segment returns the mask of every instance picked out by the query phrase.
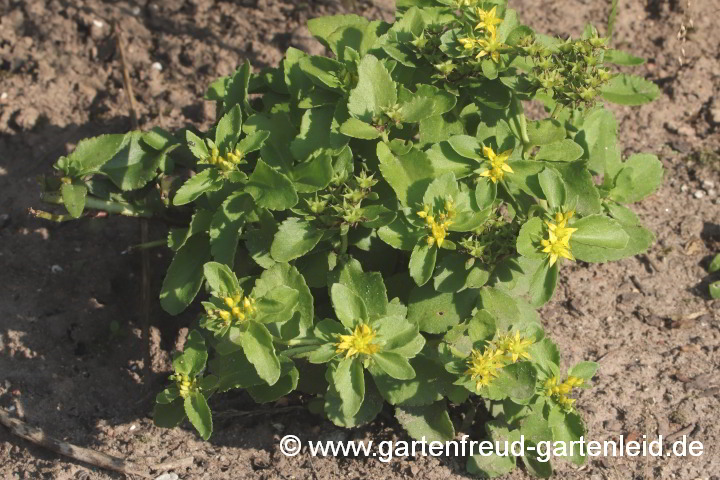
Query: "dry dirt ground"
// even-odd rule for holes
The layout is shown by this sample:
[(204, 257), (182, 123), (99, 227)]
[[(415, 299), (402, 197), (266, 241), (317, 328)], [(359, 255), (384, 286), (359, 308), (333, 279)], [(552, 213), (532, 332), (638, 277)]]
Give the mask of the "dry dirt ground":
[[(85, 136), (130, 129), (118, 58), (111, 34), (111, 23), (121, 21), (143, 127), (209, 124), (215, 112), (200, 99), (206, 85), (217, 76), (227, 74), (246, 58), (256, 67), (277, 64), (288, 45), (315, 49), (301, 27), (308, 17), (351, 9), (373, 17), (392, 18), (392, 3), (362, 0), (346, 7), (336, 1), (242, 0), (105, 1), (97, 0), (0, 0), (0, 405), (61, 439), (147, 464), (193, 455), (193, 463), (174, 472), (186, 479), (366, 479), (466, 479), (462, 458), (395, 459), (390, 464), (362, 458), (285, 458), (277, 445), (283, 434), (298, 434), (304, 439), (403, 439), (405, 435), (389, 415), (358, 431), (344, 431), (299, 412), (216, 418), (216, 431), (210, 442), (202, 442), (191, 429), (159, 430), (148, 417), (150, 402), (141, 378), (143, 344), (138, 331), (139, 257), (121, 252), (138, 241), (138, 225), (131, 219), (94, 217), (58, 226), (27, 217), (26, 208), (39, 205), (35, 176), (50, 173), (52, 162)], [(577, 401), (594, 439), (684, 433), (705, 444), (705, 454), (697, 458), (597, 458), (579, 470), (560, 462), (557, 479), (720, 479), (720, 430), (717, 419), (720, 390), (720, 302), (708, 298), (708, 261), (720, 248), (720, 77), (718, 16), (720, 7), (716, 0), (620, 0), (614, 44), (649, 60), (635, 71), (661, 85), (661, 99), (641, 108), (617, 108), (625, 152), (649, 151), (658, 154), (668, 170), (662, 190), (636, 207), (644, 221), (659, 237), (647, 255), (607, 265), (566, 267), (555, 299), (543, 311), (547, 328), (570, 362), (593, 359), (602, 365), (595, 386)], [(74, 463), (18, 439), (0, 427), (0, 478), (117, 479), (124, 476)], [(520, 0), (512, 2), (529, 25), (551, 34), (579, 34), (587, 21), (603, 26), (609, 10), (609, 0)], [(195, 313), (171, 319), (153, 305), (153, 392), (168, 372), (167, 355)], [(253, 409), (243, 394), (216, 399), (215, 410)], [(168, 258), (153, 250), (153, 289), (157, 292)], [(521, 470), (509, 478), (528, 478)], [(162, 230), (152, 231), (152, 238), (161, 238)]]

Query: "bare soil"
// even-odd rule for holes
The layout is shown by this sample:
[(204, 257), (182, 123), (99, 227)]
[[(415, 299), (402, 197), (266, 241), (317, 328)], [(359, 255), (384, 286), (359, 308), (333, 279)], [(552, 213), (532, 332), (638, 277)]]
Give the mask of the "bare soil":
[[(351, 10), (376, 18), (393, 18), (392, 1), (358, 2), (266, 0), (103, 1), (99, 0), (0, 0), (0, 406), (66, 441), (130, 459), (144, 466), (193, 455), (193, 463), (174, 472), (185, 479), (315, 479), (414, 478), (431, 480), (465, 478), (464, 459), (418, 457), (382, 463), (375, 459), (283, 457), (277, 443), (284, 434), (298, 434), (303, 440), (406, 439), (404, 433), (388, 413), (364, 429), (346, 431), (299, 411), (272, 413), (258, 410), (244, 393), (215, 398), (215, 432), (210, 442), (202, 442), (189, 427), (167, 430), (154, 427), (148, 415), (153, 395), (169, 371), (168, 356), (197, 312), (171, 318), (153, 304), (152, 381), (143, 383), (143, 345), (139, 330), (140, 254), (123, 252), (139, 241), (137, 221), (123, 218), (88, 218), (58, 226), (27, 216), (28, 206), (39, 206), (36, 176), (51, 173), (51, 164), (83, 137), (131, 128), (120, 68), (111, 27), (115, 21), (122, 25), (142, 127), (207, 126), (214, 117), (213, 107), (200, 100), (207, 84), (249, 58), (255, 68), (276, 64), (290, 44), (307, 50), (318, 49), (302, 26), (308, 17)], [(596, 458), (580, 469), (558, 462), (558, 479), (720, 479), (720, 428), (716, 419), (720, 394), (720, 302), (709, 299), (707, 265), (720, 246), (720, 31), (716, 24), (720, 8), (715, 0), (621, 1), (615, 28), (615, 45), (649, 60), (634, 71), (660, 84), (661, 99), (642, 108), (616, 108), (626, 154), (645, 150), (659, 155), (668, 170), (663, 188), (635, 208), (645, 223), (657, 233), (658, 241), (646, 255), (606, 265), (576, 264), (565, 268), (555, 299), (543, 309), (547, 330), (565, 354), (566, 363), (592, 359), (602, 364), (594, 389), (584, 392), (577, 403), (595, 439), (683, 434), (704, 443), (705, 453), (697, 458)], [(118, 479), (124, 476), (72, 462), (21, 440), (0, 427), (0, 478)], [(541, 32), (579, 35), (586, 21), (604, 26), (610, 3), (581, 0), (521, 0), (511, 2), (525, 21)], [(168, 261), (166, 252), (153, 250), (153, 290), (157, 292)], [(231, 416), (236, 410), (257, 412), (254, 416)], [(161, 228), (150, 231), (153, 239), (163, 237)], [(509, 478), (528, 478), (521, 469)], [(299, 402), (294, 396), (280, 406)]]

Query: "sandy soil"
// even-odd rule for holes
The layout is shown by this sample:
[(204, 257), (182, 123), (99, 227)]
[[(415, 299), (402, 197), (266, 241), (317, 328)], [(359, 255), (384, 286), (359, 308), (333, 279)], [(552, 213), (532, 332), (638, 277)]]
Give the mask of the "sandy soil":
[[(121, 21), (143, 126), (207, 125), (214, 117), (213, 107), (200, 99), (208, 82), (229, 72), (247, 58), (257, 67), (276, 64), (289, 44), (308, 50), (317, 49), (302, 26), (306, 18), (351, 9), (372, 17), (392, 18), (392, 2), (363, 0), (347, 7), (335, 1), (244, 0), (124, 1), (0, 0), (0, 405), (62, 439), (149, 465), (169, 459), (194, 456), (193, 463), (174, 472), (186, 479), (414, 478), (431, 480), (465, 478), (463, 458), (396, 459), (388, 464), (366, 458), (285, 458), (277, 443), (284, 434), (298, 434), (304, 439), (404, 439), (404, 433), (388, 413), (363, 430), (345, 431), (298, 411), (237, 417), (231, 412), (255, 408), (245, 394), (216, 397), (216, 431), (210, 442), (202, 442), (191, 429), (156, 429), (148, 417), (152, 395), (168, 372), (168, 355), (196, 313), (192, 311), (173, 319), (153, 305), (153, 381), (142, 384), (142, 344), (138, 330), (139, 255), (122, 253), (139, 239), (137, 222), (120, 218), (90, 218), (56, 226), (27, 217), (26, 208), (39, 205), (36, 176), (50, 173), (52, 162), (83, 137), (131, 128), (110, 24)], [(625, 1), (620, 4), (614, 45), (649, 59), (635, 71), (661, 85), (661, 99), (640, 109), (617, 108), (625, 152), (649, 151), (658, 154), (668, 170), (663, 188), (636, 208), (645, 223), (657, 233), (658, 241), (646, 255), (607, 265), (566, 267), (555, 299), (543, 311), (549, 333), (558, 343), (568, 363), (593, 359), (602, 365), (595, 386), (577, 401), (594, 438), (684, 433), (705, 443), (705, 454), (697, 458), (599, 458), (579, 470), (559, 462), (557, 479), (717, 479), (720, 471), (720, 430), (716, 417), (720, 395), (720, 302), (708, 299), (706, 264), (720, 248), (720, 36), (715, 21), (720, 10), (714, 0)], [(0, 478), (119, 479), (124, 477), (71, 462), (13, 437), (0, 427)], [(529, 25), (551, 34), (580, 34), (586, 21), (604, 25), (610, 3), (584, 0), (528, 0), (512, 2)], [(153, 251), (153, 289), (157, 292), (169, 258), (163, 251)], [(510, 478), (528, 478), (521, 470)], [(150, 237), (162, 238), (159, 227)]]

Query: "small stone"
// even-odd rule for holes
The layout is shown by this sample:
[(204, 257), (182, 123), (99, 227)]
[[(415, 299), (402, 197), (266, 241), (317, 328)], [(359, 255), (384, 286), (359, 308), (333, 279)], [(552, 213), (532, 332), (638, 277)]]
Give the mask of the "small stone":
[(716, 196), (717, 191), (713, 189), (709, 189), (707, 192), (707, 194), (709, 197), (713, 197)]
[(8, 98), (8, 93), (6, 92), (2, 92), (0, 95), (0, 101), (3, 102), (7, 100)]
[(702, 185), (703, 188), (706, 189), (711, 189), (715, 187), (715, 182), (714, 182), (710, 180), (703, 180)]
[(98, 19), (92, 21), (93, 25), (94, 26), (98, 28), (103, 28), (104, 24), (105, 23), (100, 20), (96, 20)]
[(26, 130), (32, 130), (36, 125), (40, 115), (38, 111), (34, 107), (30, 107), (20, 111), (15, 118), (15, 122), (21, 129)]
[(684, 184), (682, 186), (681, 184), (680, 191), (684, 193), (688, 191), (688, 186)]
[(64, 269), (60, 266), (56, 264), (54, 265), (52, 265), (50, 269), (51, 271), (51, 273), (56, 274), (61, 273), (63, 270)]
[(694, 197), (697, 199), (700, 199), (704, 197), (705, 196), (705, 192), (701, 191), (702, 190), (698, 190), (694, 193)]
[(179, 478), (177, 474), (173, 473), (165, 473), (155, 478), (155, 480), (178, 480)]
[(138, 16), (141, 12), (141, 8), (137, 6), (134, 6), (131, 11), (134, 16)]
[(163, 69), (163, 67), (161, 63), (159, 62), (154, 62), (151, 66), (151, 68), (157, 71), (162, 71)]

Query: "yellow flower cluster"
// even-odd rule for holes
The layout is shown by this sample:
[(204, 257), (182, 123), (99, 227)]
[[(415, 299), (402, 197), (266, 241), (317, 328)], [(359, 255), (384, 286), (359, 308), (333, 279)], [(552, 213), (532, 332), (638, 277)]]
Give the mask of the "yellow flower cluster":
[(176, 373), (170, 378), (175, 380), (179, 393), (179, 395), (183, 398), (187, 397), (190, 393), (196, 389), (197, 387), (195, 379), (192, 379), (186, 375), (182, 373)]
[(555, 264), (559, 257), (566, 258), (570, 260), (575, 260), (571, 252), (569, 242), (572, 235), (578, 229), (568, 227), (567, 223), (574, 214), (572, 210), (565, 213), (557, 212), (554, 217), (555, 223), (546, 221), (548, 228), (548, 238), (541, 240), (541, 245), (544, 247), (542, 251), (548, 254), (551, 266)]
[(351, 335), (337, 335), (340, 341), (334, 344), (336, 347), (336, 353), (340, 353), (345, 352), (346, 358), (359, 354), (370, 355), (377, 353), (380, 347), (379, 345), (371, 342), (375, 339), (377, 333), (367, 324), (357, 325)]
[(545, 391), (545, 395), (552, 398), (564, 409), (568, 411), (573, 409), (573, 403), (577, 400), (569, 397), (573, 388), (581, 387), (584, 383), (584, 380), (580, 378), (572, 376), (568, 376), (564, 382), (558, 384), (558, 378), (554, 376), (546, 380), (544, 385)]
[(426, 223), (426, 227), (431, 232), (426, 241), (430, 247), (435, 244), (440, 248), (448, 234), (448, 228), (452, 225), (455, 214), (455, 207), (453, 199), (449, 197), (445, 200), (444, 211), (440, 213), (436, 216), (432, 214), (431, 209), (429, 205), (424, 205), (423, 210), (416, 212), (418, 216), (425, 219)]
[(492, 148), (488, 146), (484, 146), (483, 152), (490, 162), (490, 168), (480, 173), (480, 176), (489, 178), (494, 183), (496, 183), (504, 178), (505, 173), (514, 173), (511, 167), (506, 163), (512, 153), (512, 149), (496, 154)]
[(468, 363), (468, 369), (466, 372), (476, 384), (476, 390), (480, 390), (483, 386), (488, 386), (497, 375), (499, 370), (508, 364), (517, 362), (520, 359), (531, 359), (528, 349), (534, 343), (534, 339), (522, 337), (517, 330), (514, 335), (508, 333), (489, 343), (488, 347), (482, 352), (476, 349), (472, 350)]
[(237, 165), (244, 163), (244, 153), (237, 148), (232, 152), (227, 153), (226, 157), (220, 156), (219, 151), (215, 146), (211, 152), (211, 156), (208, 160), (210, 164), (216, 166), (225, 171), (232, 170)]
[(229, 310), (219, 310), (215, 313), (227, 324), (229, 324), (234, 320), (242, 322), (256, 313), (255, 299), (237, 294), (231, 297), (225, 297), (223, 300)]
[(480, 50), (474, 58), (478, 59), (488, 56), (496, 63), (500, 61), (500, 50), (503, 44), (497, 40), (497, 27), (503, 20), (497, 17), (497, 7), (493, 7), (490, 11), (486, 11), (479, 7), (475, 10), (479, 21), (475, 28), (477, 30), (483, 30), (485, 36), (481, 38), (473, 37), (468, 37), (457, 39), (466, 50)]

